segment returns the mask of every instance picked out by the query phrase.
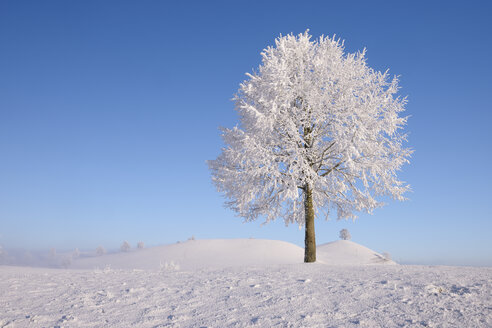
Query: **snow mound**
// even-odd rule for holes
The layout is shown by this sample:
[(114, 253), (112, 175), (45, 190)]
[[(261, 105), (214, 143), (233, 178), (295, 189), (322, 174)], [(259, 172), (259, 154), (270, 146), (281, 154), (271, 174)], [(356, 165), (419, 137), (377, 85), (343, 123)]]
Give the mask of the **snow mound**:
[[(108, 267), (112, 269), (171, 270), (182, 270), (213, 269), (244, 266), (264, 266), (286, 264), (297, 264), (303, 262), (304, 249), (291, 243), (281, 241), (254, 239), (218, 239), (214, 240), (194, 240), (168, 245), (127, 252), (108, 254), (101, 256), (75, 259), (70, 267), (74, 269), (103, 269)], [(395, 262), (386, 259), (381, 255), (365, 247), (353, 242), (341, 240), (317, 246), (317, 262), (329, 265), (358, 265), (381, 264), (395, 264)]]
[(338, 241), (331, 242), (317, 246), (317, 262), (324, 263), (330, 265), (368, 265), (377, 264), (392, 265), (396, 264), (395, 262), (387, 259), (382, 255), (368, 248), (348, 240), (340, 240)]
[(252, 239), (218, 239), (216, 240), (190, 240), (185, 242), (122, 253), (108, 254), (99, 257), (83, 258), (75, 260), (70, 267), (74, 269), (93, 269), (98, 268), (103, 269), (108, 266), (112, 269), (179, 269), (183, 270), (212, 269), (241, 266), (290, 264), (301, 263), (303, 259), (304, 249), (291, 243), (280, 241)]

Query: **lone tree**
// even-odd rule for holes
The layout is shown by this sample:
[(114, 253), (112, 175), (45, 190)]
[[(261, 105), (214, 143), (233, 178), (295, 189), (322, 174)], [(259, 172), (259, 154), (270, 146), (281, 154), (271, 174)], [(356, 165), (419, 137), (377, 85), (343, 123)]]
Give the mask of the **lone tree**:
[(101, 256), (105, 254), (106, 252), (105, 248), (102, 246), (98, 246), (96, 250), (96, 254), (99, 256)]
[(343, 240), (350, 240), (351, 238), (351, 236), (348, 230), (346, 229), (342, 229), (339, 234), (339, 237)]
[(305, 227), (305, 262), (316, 262), (314, 218), (322, 214), (327, 218), (331, 210), (336, 211), (338, 219), (356, 218), (355, 211), (370, 212), (383, 204), (374, 198), (383, 195), (402, 200), (409, 186), (397, 179), (396, 173), (409, 158), (412, 150), (402, 147), (407, 137), (399, 131), (406, 123), (407, 118), (398, 115), (405, 110), (406, 99), (395, 96), (399, 88), (397, 77), (390, 79), (388, 72), (378, 72), (366, 66), (365, 51), (345, 55), (342, 41), (322, 36), (313, 42), (307, 30), (304, 34), (281, 36), (275, 40), (275, 46), (266, 48), (262, 53), (262, 63), (256, 72), (247, 75), (248, 79), (242, 83), (235, 97), (235, 108), (240, 117), (240, 125), (230, 129), (221, 129), (225, 146), (217, 159), (208, 162), (216, 188), (228, 199), (225, 204), (248, 222), (262, 216), (268, 222), (282, 216), (287, 225), (294, 222)]
[(129, 252), (131, 248), (130, 244), (126, 241), (124, 241), (120, 247), (120, 250), (123, 252)]

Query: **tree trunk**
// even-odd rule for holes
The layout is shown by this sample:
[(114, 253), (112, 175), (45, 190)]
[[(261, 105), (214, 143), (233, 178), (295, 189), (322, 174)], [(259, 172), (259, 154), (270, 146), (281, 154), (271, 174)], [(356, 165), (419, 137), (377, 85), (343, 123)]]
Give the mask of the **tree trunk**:
[(305, 253), (304, 262), (307, 263), (316, 261), (316, 246), (315, 237), (314, 220), (315, 214), (313, 204), (312, 191), (309, 185), (306, 185), (305, 190), (305, 197), (304, 201), (305, 213)]

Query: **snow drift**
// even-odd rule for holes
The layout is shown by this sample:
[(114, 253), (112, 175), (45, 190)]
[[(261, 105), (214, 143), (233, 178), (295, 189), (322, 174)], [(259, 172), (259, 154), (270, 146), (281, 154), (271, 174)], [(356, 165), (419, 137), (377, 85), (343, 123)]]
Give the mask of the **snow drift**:
[(317, 261), (323, 263), (334, 265), (359, 265), (382, 264), (396, 264), (395, 262), (385, 258), (384, 256), (364, 246), (348, 240), (340, 240), (317, 246)]
[[(110, 267), (114, 269), (161, 269), (165, 267), (175, 267), (182, 270), (211, 269), (244, 266), (258, 266), (303, 263), (304, 249), (288, 242), (270, 240), (248, 239), (218, 239), (216, 240), (191, 240), (186, 242), (121, 253), (111, 254), (95, 257), (75, 259), (70, 267), (76, 269), (89, 269)], [(395, 263), (391, 261), (385, 261), (383, 256), (365, 247), (350, 241), (338, 241), (318, 246), (318, 262), (333, 265), (361, 265)]]

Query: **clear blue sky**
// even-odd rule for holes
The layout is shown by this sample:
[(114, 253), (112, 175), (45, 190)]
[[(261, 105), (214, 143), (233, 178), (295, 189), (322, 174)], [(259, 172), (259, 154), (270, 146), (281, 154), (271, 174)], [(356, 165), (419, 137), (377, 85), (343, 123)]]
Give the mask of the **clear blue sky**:
[(406, 166), (400, 176), (412, 185), (411, 200), (403, 203), (392, 202), (372, 215), (361, 215), (357, 221), (316, 221), (318, 243), (336, 240), (340, 229), (348, 227), (354, 241), (378, 251), (389, 251), (395, 259), (407, 263), (492, 265), (492, 173), (492, 111), (490, 98), (492, 93), (492, 40), (491, 5), (484, 1), (451, 2), (323, 1), (290, 2), (284, 1), (5, 1), (0, 1), (0, 244), (5, 247), (42, 248), (93, 248), (100, 244), (108, 248), (117, 247), (125, 240), (155, 245), (184, 240), (194, 234), (198, 239), (251, 237), (284, 240), (303, 246), (304, 233), (295, 226), (285, 227), (282, 220), (261, 227), (261, 221), (245, 224), (222, 206), (223, 198), (214, 190), (205, 160), (216, 158), (222, 146), (218, 126), (233, 127), (238, 120), (231, 99), (245, 75), (261, 63), (260, 50), (273, 43), (278, 34), (300, 33), (308, 28), (315, 37), (335, 34), (345, 40), (346, 51), (353, 52), (366, 47), (369, 66), (401, 76), (401, 95), (408, 95), (409, 146), (415, 149), (410, 165)]

